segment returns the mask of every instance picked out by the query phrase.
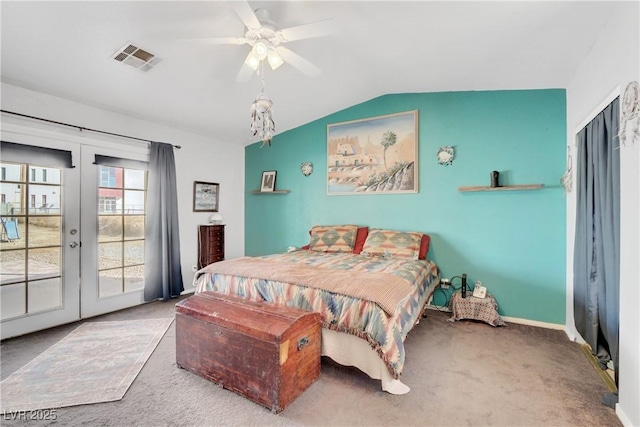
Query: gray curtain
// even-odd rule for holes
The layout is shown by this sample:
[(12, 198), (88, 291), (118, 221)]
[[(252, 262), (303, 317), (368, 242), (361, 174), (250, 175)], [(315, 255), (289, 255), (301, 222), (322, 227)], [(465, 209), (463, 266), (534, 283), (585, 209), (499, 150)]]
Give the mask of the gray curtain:
[(165, 301), (180, 294), (184, 289), (181, 269), (177, 194), (175, 160), (172, 145), (163, 143), (152, 142), (150, 148), (149, 175), (148, 180), (145, 249), (145, 285), (144, 296), (146, 301), (162, 298)]
[(613, 359), (617, 384), (618, 368), (619, 297), (620, 227), (620, 155), (618, 135), (619, 131), (619, 99), (616, 99), (578, 134), (577, 204), (574, 267), (574, 308), (575, 322), (577, 329), (603, 365)]

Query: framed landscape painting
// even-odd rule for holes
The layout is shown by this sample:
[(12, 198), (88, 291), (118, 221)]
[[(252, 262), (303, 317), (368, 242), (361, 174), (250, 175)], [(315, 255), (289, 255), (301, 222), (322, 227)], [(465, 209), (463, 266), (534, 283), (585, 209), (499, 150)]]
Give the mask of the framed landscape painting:
[(418, 110), (411, 111), (327, 125), (327, 195), (391, 194), (396, 193), (418, 193)]
[(194, 181), (193, 200), (193, 212), (218, 212), (219, 200), (219, 183), (214, 183), (198, 181)]

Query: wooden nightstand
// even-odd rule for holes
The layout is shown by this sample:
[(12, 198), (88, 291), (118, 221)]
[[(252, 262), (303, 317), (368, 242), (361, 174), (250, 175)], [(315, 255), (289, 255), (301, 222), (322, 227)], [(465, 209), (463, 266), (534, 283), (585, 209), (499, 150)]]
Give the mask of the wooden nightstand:
[(485, 322), (492, 326), (502, 326), (506, 325), (498, 313), (498, 305), (495, 299), (492, 295), (487, 293), (485, 298), (477, 298), (468, 293), (466, 298), (462, 298), (460, 291), (453, 293), (450, 302), (450, 306), (452, 313), (452, 317), (448, 320), (452, 321), (467, 319), (477, 320)]
[(198, 270), (212, 263), (224, 260), (225, 256), (224, 231), (224, 225), (199, 225), (198, 242)]

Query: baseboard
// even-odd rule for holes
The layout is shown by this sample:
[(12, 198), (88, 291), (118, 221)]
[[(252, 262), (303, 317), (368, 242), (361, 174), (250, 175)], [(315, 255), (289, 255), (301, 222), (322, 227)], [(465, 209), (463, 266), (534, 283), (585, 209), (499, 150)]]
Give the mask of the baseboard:
[(589, 345), (586, 343), (580, 345), (581, 348), (585, 356), (609, 390), (611, 392), (615, 392), (617, 389), (614, 379), (607, 373), (607, 371), (600, 368), (598, 360), (593, 354)]
[[(544, 328), (558, 330), (565, 330), (565, 325), (561, 324), (557, 324), (532, 320), (505, 316), (501, 316), (504, 321), (507, 322), (515, 323)], [(451, 311), (448, 307), (444, 306), (428, 305), (426, 307), (431, 310), (441, 311), (450, 313)]]
[(621, 403), (618, 403), (615, 410), (618, 417), (624, 427), (633, 427), (634, 425), (630, 420), (622, 408), (620, 404)]
[(565, 330), (565, 324), (558, 324), (538, 321), (534, 320), (518, 318), (513, 317), (501, 316), (506, 322), (510, 322), (515, 323), (544, 328), (558, 330)]

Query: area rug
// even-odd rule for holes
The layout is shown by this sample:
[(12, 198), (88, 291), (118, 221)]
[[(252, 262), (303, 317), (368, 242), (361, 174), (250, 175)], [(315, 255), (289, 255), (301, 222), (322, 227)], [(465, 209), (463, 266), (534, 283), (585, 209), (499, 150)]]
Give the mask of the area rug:
[(125, 321), (87, 322), (79, 326), (65, 337), (20, 369), (12, 374), (0, 383), (2, 413), (46, 409), (120, 400), (124, 395), (152, 353), (172, 322), (174, 318), (162, 318)]

